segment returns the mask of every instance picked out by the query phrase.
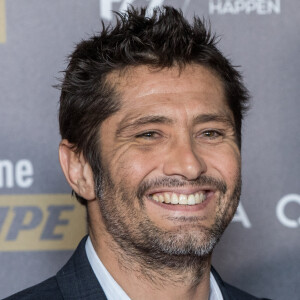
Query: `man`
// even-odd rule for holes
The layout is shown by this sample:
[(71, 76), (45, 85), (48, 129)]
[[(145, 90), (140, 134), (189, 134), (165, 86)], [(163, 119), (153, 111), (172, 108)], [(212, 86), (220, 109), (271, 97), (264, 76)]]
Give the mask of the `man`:
[(214, 247), (235, 213), (239, 199), (241, 187), (240, 169), (241, 127), (242, 118), (248, 102), (248, 93), (241, 80), (240, 75), (216, 48), (214, 39), (197, 17), (192, 25), (185, 20), (180, 12), (170, 7), (156, 9), (151, 17), (146, 17), (145, 10), (130, 8), (126, 14), (118, 14), (117, 24), (111, 28), (104, 28), (101, 34), (79, 44), (73, 53), (62, 84), (59, 121), (62, 140), (59, 149), (60, 160), (63, 171), (77, 198), (87, 208), (89, 236), (83, 239), (70, 261), (54, 277), (7, 299), (211, 299), (258, 299), (223, 282), (211, 265), (211, 257)]

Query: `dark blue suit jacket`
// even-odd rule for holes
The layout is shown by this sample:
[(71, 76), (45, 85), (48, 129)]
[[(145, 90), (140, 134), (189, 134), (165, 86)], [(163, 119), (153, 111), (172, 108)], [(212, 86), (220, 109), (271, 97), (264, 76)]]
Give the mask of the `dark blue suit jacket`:
[[(11, 296), (4, 300), (58, 300), (62, 299), (67, 300), (75, 299), (96, 300), (105, 300), (107, 299), (90, 265), (86, 253), (85, 248), (86, 236), (80, 243), (76, 250), (70, 259), (66, 264), (56, 275), (41, 283)], [(213, 274), (221, 290), (224, 300), (252, 300), (259, 299), (225, 283), (213, 268), (212, 269)]]

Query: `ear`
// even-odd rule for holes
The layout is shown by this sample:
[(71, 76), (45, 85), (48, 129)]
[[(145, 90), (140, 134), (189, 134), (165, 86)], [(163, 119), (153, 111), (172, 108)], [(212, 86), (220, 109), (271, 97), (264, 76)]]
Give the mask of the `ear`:
[(67, 180), (74, 191), (82, 197), (88, 200), (94, 200), (95, 198), (93, 173), (91, 168), (89, 164), (85, 159), (82, 154), (76, 153), (72, 147), (73, 145), (64, 139), (61, 142), (59, 146), (59, 160), (64, 174)]

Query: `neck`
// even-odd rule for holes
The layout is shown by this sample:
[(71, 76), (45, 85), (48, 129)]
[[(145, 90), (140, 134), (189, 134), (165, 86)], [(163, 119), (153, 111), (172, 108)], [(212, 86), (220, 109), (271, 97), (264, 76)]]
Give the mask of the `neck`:
[(183, 255), (171, 255), (167, 258), (165, 254), (160, 256), (150, 254), (147, 256), (143, 253), (129, 251), (127, 252), (120, 248), (107, 232), (98, 227), (96, 231), (90, 227), (90, 235), (93, 245), (98, 256), (109, 272), (131, 299), (141, 299), (145, 300), (156, 299), (187, 299), (191, 300), (196, 299), (207, 300), (209, 296), (209, 286), (211, 256), (202, 257)]

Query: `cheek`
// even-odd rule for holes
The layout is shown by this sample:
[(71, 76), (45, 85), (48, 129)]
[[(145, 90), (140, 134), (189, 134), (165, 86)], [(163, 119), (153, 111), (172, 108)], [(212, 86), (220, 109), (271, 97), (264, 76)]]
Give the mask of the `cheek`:
[(113, 176), (113, 178), (117, 179), (118, 183), (127, 182), (132, 186), (136, 187), (151, 173), (158, 168), (160, 163), (159, 159), (160, 155), (158, 155), (152, 151), (148, 151), (144, 149), (136, 149), (133, 147), (128, 147), (127, 149), (123, 149), (115, 152), (113, 156), (110, 159), (109, 164), (111, 168), (111, 172)]
[(236, 180), (236, 179), (240, 172), (240, 156), (232, 155), (230, 156), (228, 156), (224, 157), (223, 162), (225, 163), (223, 163), (221, 171), (228, 180)]
[(236, 181), (240, 174), (240, 164), (241, 162), (240, 153), (238, 149), (234, 147), (225, 147), (219, 151), (212, 151), (207, 159), (213, 171), (218, 173), (217, 176), (222, 176), (220, 177), (227, 182), (228, 188), (233, 188), (231, 187), (235, 185)]

